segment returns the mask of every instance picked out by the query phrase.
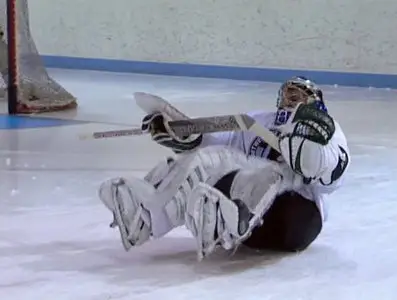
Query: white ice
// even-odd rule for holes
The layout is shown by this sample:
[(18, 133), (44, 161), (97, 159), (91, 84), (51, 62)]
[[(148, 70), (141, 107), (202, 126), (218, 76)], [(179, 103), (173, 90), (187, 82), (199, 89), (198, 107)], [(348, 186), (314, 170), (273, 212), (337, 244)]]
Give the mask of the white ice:
[[(353, 160), (344, 186), (329, 198), (329, 218), (320, 236), (309, 249), (301, 253), (290, 255), (256, 253), (243, 249), (231, 257), (221, 251), (203, 262), (196, 262), (195, 243), (184, 229), (176, 230), (164, 238), (127, 252), (122, 249), (117, 230), (108, 228), (112, 216), (97, 199), (97, 188), (102, 181), (112, 176), (141, 176), (168, 152), (155, 145), (146, 137), (80, 141), (77, 137), (81, 133), (125, 127), (96, 123), (50, 128), (0, 132), (0, 299), (14, 300), (113, 299), (177, 300), (182, 299), (231, 300), (235, 299), (312, 300), (395, 300), (397, 296), (397, 163), (396, 159), (397, 137), (397, 102), (395, 90), (329, 87), (324, 88), (330, 112), (340, 121), (348, 137)], [(55, 114), (59, 117), (113, 123), (138, 124), (143, 114), (133, 103), (132, 92), (143, 91), (161, 95), (192, 116), (218, 114), (259, 109), (274, 109), (278, 84), (218, 80), (52, 70), (52, 74), (68, 89), (78, 97), (80, 106), (76, 113)]]

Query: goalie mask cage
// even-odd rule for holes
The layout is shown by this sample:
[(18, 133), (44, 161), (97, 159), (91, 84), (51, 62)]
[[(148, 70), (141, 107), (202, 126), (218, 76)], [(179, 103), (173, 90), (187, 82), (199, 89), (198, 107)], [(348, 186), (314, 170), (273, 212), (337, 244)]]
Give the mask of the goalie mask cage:
[(0, 70), (3, 80), (0, 84), (0, 97), (8, 102), (8, 110), (10, 114), (50, 112), (73, 108), (77, 106), (76, 98), (49, 76), (44, 66), (43, 61), (38, 52), (29, 27), (29, 21), (28, 0), (0, 0), (0, 28), (1, 32), (0, 51)]

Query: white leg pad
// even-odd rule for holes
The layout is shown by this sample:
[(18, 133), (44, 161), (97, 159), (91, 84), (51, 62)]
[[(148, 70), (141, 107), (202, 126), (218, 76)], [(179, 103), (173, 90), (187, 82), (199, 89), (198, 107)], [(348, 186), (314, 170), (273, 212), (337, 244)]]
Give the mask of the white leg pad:
[[(232, 200), (228, 198), (218, 190), (207, 184), (201, 183), (193, 190), (187, 200), (186, 219), (186, 225), (196, 239), (199, 260), (208, 255), (218, 246), (222, 246), (225, 250), (235, 249), (250, 236), (254, 228), (262, 224), (263, 217), (273, 203), (277, 195), (285, 191), (290, 185), (285, 183), (282, 171), (276, 163), (264, 163), (256, 168), (247, 168), (239, 171), (234, 179), (231, 189), (231, 194)], [(246, 217), (238, 215), (240, 212), (238, 207), (232, 199), (240, 199), (245, 205), (250, 214)], [(244, 230), (238, 227), (244, 224)]]
[(170, 226), (179, 226), (185, 223), (186, 202), (193, 190), (201, 183), (212, 185), (223, 176), (232, 171), (252, 164), (243, 153), (224, 147), (216, 146), (201, 149), (193, 153), (182, 155), (178, 159), (172, 166), (168, 174), (157, 188), (156, 197), (149, 203), (145, 203), (145, 207), (149, 210), (152, 216), (152, 233), (154, 237), (160, 237), (169, 231)]
[(186, 226), (196, 239), (198, 259), (200, 260), (209, 255), (219, 245), (226, 249), (232, 249), (235, 240), (239, 238), (238, 226), (239, 222), (239, 214), (237, 205), (218, 190), (204, 183), (200, 183), (192, 192), (187, 202), (186, 218)]
[(168, 174), (170, 170), (175, 162), (173, 159), (169, 158), (160, 162), (152, 169), (148, 172), (144, 178), (144, 180), (150, 183), (154, 186), (157, 186)]
[(149, 200), (154, 194), (154, 187), (146, 181), (139, 179), (133, 179), (129, 180), (122, 178), (116, 178), (105, 181), (100, 187), (99, 192), (99, 197), (108, 209), (113, 213), (114, 220), (110, 227), (118, 227), (123, 245), (126, 251), (127, 251), (133, 246), (141, 245), (149, 239), (151, 232), (151, 220), (149, 212), (144, 207), (144, 202)]

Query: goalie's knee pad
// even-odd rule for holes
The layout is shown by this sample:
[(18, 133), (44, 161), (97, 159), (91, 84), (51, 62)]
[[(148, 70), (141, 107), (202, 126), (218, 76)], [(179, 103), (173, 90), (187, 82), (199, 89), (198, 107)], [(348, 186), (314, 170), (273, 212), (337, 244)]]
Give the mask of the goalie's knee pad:
[(149, 212), (144, 208), (143, 203), (151, 198), (154, 193), (154, 187), (149, 183), (143, 180), (137, 179), (128, 180), (121, 178), (115, 178), (102, 183), (99, 190), (99, 197), (104, 204), (113, 214), (114, 219), (111, 225), (112, 228), (117, 226), (119, 230), (122, 242), (125, 249), (127, 251), (133, 246), (142, 244), (148, 240), (151, 234), (151, 221)]
[(251, 236), (257, 227), (261, 227), (263, 221), (263, 217), (272, 205), (277, 196), (283, 190), (283, 178), (279, 169), (273, 164), (268, 164), (258, 168), (238, 169), (230, 172), (220, 178), (212, 187), (206, 184), (202, 184), (194, 190), (188, 201), (187, 214), (186, 220), (187, 226), (192, 232), (198, 243), (198, 248), (199, 258), (204, 257), (213, 251), (216, 246), (219, 245), (228, 250), (237, 247)]
[(259, 169), (235, 170), (228, 173), (219, 179), (213, 187), (203, 182), (193, 190), (187, 201), (186, 216), (186, 225), (196, 238), (199, 258), (203, 258), (212, 252), (219, 245), (228, 250), (238, 247), (244, 241), (248, 239), (254, 229), (262, 224), (262, 217), (269, 208), (276, 197), (282, 186), (282, 176), (272, 164)]

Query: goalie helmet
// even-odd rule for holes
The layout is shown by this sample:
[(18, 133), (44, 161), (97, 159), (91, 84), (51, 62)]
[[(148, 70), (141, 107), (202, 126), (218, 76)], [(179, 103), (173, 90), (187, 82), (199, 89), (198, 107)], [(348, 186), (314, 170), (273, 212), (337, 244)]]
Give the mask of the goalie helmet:
[(315, 103), (316, 107), (320, 110), (327, 112), (327, 109), (324, 103), (323, 98), (323, 94), (320, 88), (312, 81), (304, 77), (300, 76), (301, 77), (294, 77), (288, 80), (282, 84), (280, 88), (278, 93), (277, 104), (277, 112), (276, 116), (275, 125), (281, 125), (286, 123), (289, 117), (296, 106), (300, 103), (308, 104)]

